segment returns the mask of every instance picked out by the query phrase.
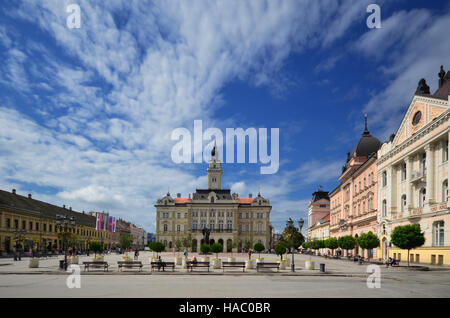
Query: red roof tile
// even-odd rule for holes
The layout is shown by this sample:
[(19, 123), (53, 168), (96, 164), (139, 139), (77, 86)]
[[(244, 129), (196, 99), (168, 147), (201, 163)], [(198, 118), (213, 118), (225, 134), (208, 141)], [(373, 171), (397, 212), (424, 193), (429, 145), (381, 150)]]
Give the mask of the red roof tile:
[(250, 204), (252, 203), (254, 199), (252, 198), (238, 198), (238, 203), (245, 204)]

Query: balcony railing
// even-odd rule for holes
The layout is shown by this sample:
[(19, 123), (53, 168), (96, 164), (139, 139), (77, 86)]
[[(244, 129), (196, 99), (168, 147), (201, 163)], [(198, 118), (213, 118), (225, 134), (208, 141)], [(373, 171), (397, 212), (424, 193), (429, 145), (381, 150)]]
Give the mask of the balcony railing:
[[(209, 229), (211, 233), (232, 233), (233, 231), (233, 229)], [(201, 233), (202, 231), (202, 229), (191, 229), (191, 232), (197, 233), (195, 232)]]
[(410, 175), (411, 180), (409, 181), (413, 182), (426, 178), (426, 169), (421, 171), (416, 171), (412, 172), (411, 177)]

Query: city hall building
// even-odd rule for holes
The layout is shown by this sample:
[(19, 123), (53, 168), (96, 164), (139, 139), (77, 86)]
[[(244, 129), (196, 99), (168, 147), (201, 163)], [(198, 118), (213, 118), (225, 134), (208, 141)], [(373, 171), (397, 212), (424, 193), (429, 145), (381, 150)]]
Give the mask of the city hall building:
[[(191, 251), (195, 252), (199, 251), (201, 244), (218, 242), (222, 244), (225, 251), (241, 251), (246, 241), (252, 241), (252, 245), (260, 241), (267, 249), (271, 246), (272, 228), (270, 221), (271, 206), (270, 201), (259, 194), (254, 198), (251, 193), (247, 198), (239, 198), (238, 194), (233, 193), (228, 189), (222, 189), (221, 182), (223, 172), (216, 147), (214, 147), (207, 171), (208, 189), (198, 189), (187, 198), (183, 198), (178, 193), (176, 198), (172, 198), (170, 193), (158, 200), (155, 206), (156, 210), (156, 240), (163, 243), (167, 248), (172, 249), (176, 241), (186, 237), (190, 234), (192, 238), (192, 244)], [(209, 242), (204, 242), (202, 230), (207, 227), (210, 231)]]
[(425, 235), (425, 245), (411, 251), (410, 261), (419, 263), (442, 264), (450, 265), (450, 219), (448, 193), (448, 180), (450, 168), (448, 149), (450, 126), (450, 71), (446, 73), (441, 65), (439, 76), (438, 88), (432, 95), (425, 80), (421, 79), (402, 121), (395, 135), (391, 136), (390, 140), (382, 145), (378, 153), (377, 169), (378, 173), (378, 204), (380, 212), (378, 216), (378, 234), (381, 239), (381, 248), (382, 258), (393, 257), (397, 259), (406, 260), (407, 250), (401, 250), (392, 245), (390, 241), (390, 235), (396, 226), (408, 224), (419, 224)]

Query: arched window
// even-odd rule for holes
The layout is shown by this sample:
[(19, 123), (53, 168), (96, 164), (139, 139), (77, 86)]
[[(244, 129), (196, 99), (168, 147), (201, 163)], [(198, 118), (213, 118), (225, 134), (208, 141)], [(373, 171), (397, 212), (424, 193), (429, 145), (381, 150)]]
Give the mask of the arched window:
[(177, 232), (180, 232), (181, 230), (181, 226), (179, 225), (177, 225)]
[(382, 205), (382, 216), (385, 217), (386, 217), (387, 213), (387, 204), (386, 200), (383, 200)]
[(229, 220), (227, 222), (227, 228), (228, 230), (232, 230), (232, 222), (233, 221)]
[(166, 224), (164, 224), (164, 232), (167, 232), (168, 230), (168, 225)]
[(406, 210), (407, 201), (406, 200), (406, 195), (402, 195), (401, 200), (401, 212), (405, 212)]
[(420, 190), (419, 195), (420, 193), (419, 198), (419, 205), (420, 207), (424, 207), (426, 200), (426, 189), (424, 188)]
[(214, 197), (211, 197), (211, 203), (214, 203)]
[(442, 202), (447, 202), (448, 200), (448, 180), (446, 180), (443, 182), (442, 189)]

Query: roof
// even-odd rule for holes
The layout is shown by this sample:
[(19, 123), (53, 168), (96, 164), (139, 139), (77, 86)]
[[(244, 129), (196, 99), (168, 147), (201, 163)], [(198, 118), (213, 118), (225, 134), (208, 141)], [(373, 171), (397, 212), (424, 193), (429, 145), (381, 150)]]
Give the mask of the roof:
[(433, 97), (439, 97), (447, 99), (450, 94), (450, 80), (446, 80), (441, 87), (439, 87), (433, 95)]
[(312, 201), (315, 202), (316, 202), (322, 199), (325, 199), (329, 201), (330, 199), (327, 191), (317, 191), (313, 193), (313, 196)]
[(252, 203), (254, 199), (252, 198), (238, 198), (238, 200), (237, 200), (239, 204), (250, 204)]
[(365, 118), (365, 129), (359, 141), (352, 151), (350, 157), (354, 157), (356, 154), (357, 158), (362, 156), (366, 157), (372, 154), (373, 153), (377, 152), (381, 145), (381, 142), (376, 138), (371, 135), (367, 127), (367, 115)]
[(184, 204), (186, 203), (191, 199), (187, 198), (175, 198), (174, 201), (175, 199), (175, 204)]
[(330, 214), (329, 214), (322, 219), (324, 222), (329, 222), (330, 220)]
[(193, 198), (194, 200), (198, 200), (207, 199), (210, 193), (213, 192), (217, 195), (219, 201), (220, 200), (232, 200), (232, 197), (229, 189), (197, 189), (195, 193), (193, 194)]
[(95, 217), (62, 207), (61, 207), (37, 200), (13, 193), (2, 190), (0, 190), (0, 206), (4, 206), (13, 209), (25, 210), (25, 211), (39, 214), (47, 217), (56, 218), (56, 215), (61, 215), (74, 216), (77, 223), (83, 224), (91, 226), (95, 226)]

